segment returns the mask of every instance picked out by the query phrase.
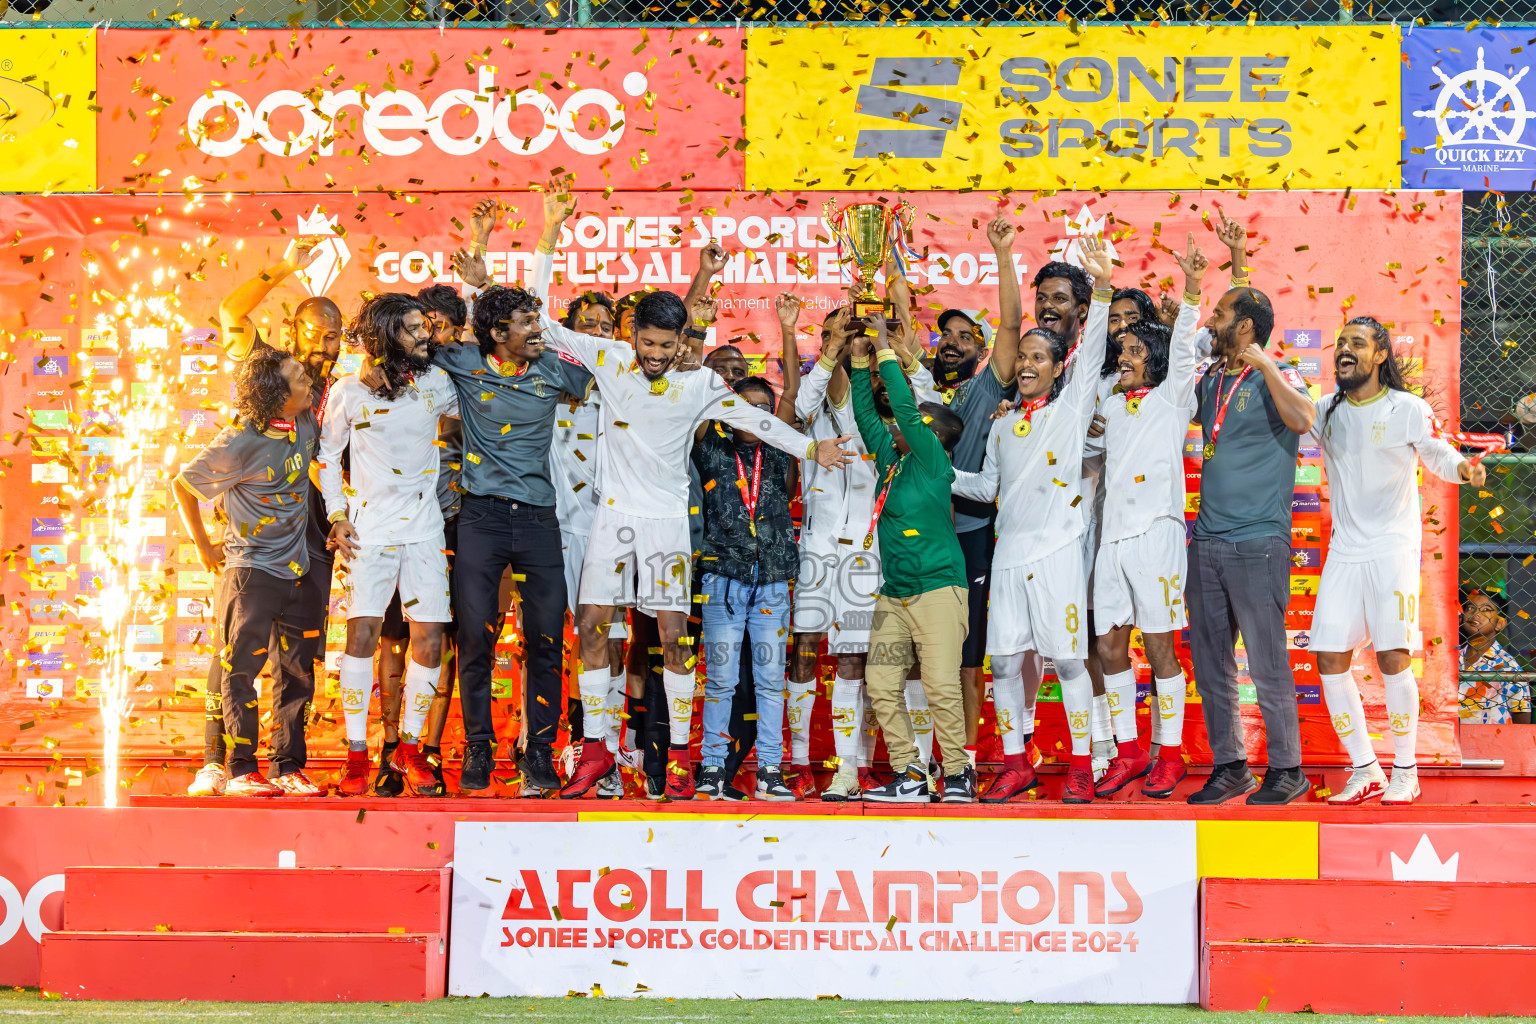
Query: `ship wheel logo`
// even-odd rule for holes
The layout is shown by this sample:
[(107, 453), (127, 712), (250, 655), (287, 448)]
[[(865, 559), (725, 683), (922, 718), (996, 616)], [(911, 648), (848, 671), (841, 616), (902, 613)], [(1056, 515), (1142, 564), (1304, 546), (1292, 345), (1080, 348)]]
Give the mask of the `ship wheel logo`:
[(1432, 68), (1443, 84), (1433, 109), (1412, 111), (1414, 116), (1434, 119), (1441, 146), (1470, 143), (1490, 143), (1517, 144), (1528, 120), (1536, 115), (1527, 109), (1518, 85), (1530, 68), (1522, 66), (1512, 77), (1486, 67), (1483, 48), (1478, 48), (1476, 66), (1450, 77), (1438, 66)]

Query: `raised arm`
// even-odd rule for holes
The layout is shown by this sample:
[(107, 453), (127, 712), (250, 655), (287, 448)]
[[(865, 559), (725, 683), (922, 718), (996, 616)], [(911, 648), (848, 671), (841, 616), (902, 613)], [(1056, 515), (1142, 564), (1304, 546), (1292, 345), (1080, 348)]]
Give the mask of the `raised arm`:
[(999, 214), (988, 224), (987, 233), (996, 257), (999, 286), (999, 324), (990, 364), (994, 375), (1005, 387), (1013, 383), (1021, 332), (1022, 308), (1018, 278), (1013, 266), (1012, 245), (1017, 232), (1014, 226), (1003, 214)]
[[(680, 360), (680, 364), (691, 367), (701, 364), (703, 355), (703, 332), (714, 319), (714, 306), (699, 307), (700, 302), (709, 298), (709, 287), (711, 279), (723, 270), (726, 264), (726, 253), (718, 241), (712, 240), (700, 249), (698, 266), (684, 297), (684, 308), (689, 311), (690, 328), (701, 333), (697, 337), (685, 333), (684, 342), (692, 352), (691, 360)], [(703, 317), (695, 313), (696, 307), (702, 309), (707, 308), (710, 314), (705, 324), (697, 323)]]
[(950, 461), (947, 453), (923, 417), (897, 355), (889, 346), (887, 324), (883, 315), (876, 314), (869, 319), (876, 332), (874, 338), (876, 367), (885, 386), (893, 417), (918, 465), (926, 472), (937, 473), (950, 470)]
[(1064, 371), (1069, 375), (1059, 400), (1070, 400), (1087, 419), (1092, 417), (1099, 379), (1098, 369), (1102, 364), (1107, 343), (1109, 307), (1113, 297), (1112, 277), (1113, 262), (1101, 238), (1084, 237), (1081, 241), (1084, 266), (1093, 281), (1092, 302), (1071, 365)]
[(256, 340), (256, 329), (250, 317), (277, 285), (287, 278), (310, 264), (317, 256), (320, 237), (295, 240), (282, 261), (263, 270), (231, 291), (222, 301), (219, 308), (220, 336), (222, 346), (230, 358), (240, 362), (247, 357)]
[(852, 339), (853, 352), (851, 361), (850, 390), (855, 420), (866, 449), (879, 460), (888, 461), (895, 458), (894, 442), (874, 403), (870, 367), (872, 347), (869, 339), (861, 333)]
[(1169, 389), (1169, 397), (1181, 408), (1194, 409), (1199, 363), (1203, 358), (1198, 341), (1202, 279), (1208, 267), (1208, 260), (1196, 246), (1190, 233), (1184, 255), (1175, 254), (1175, 259), (1184, 274), (1184, 291), (1171, 336), (1168, 373), (1164, 386)]
[(797, 325), (801, 305), (799, 298), (789, 292), (782, 292), (776, 297), (775, 304), (781, 329), (781, 365), (783, 384), (776, 408), (779, 419), (791, 424), (799, 416), (798, 397), (801, 387), (800, 358), (798, 350)]
[(1228, 218), (1224, 211), (1218, 210), (1220, 224), (1217, 228), (1218, 239), (1229, 248), (1230, 258), (1231, 287), (1247, 287), (1250, 283), (1247, 263), (1246, 238), (1246, 230), (1241, 224)]
[(991, 428), (981, 470), (975, 473), (956, 470), (951, 490), (954, 495), (985, 503), (995, 501), (998, 497), (1000, 486), (999, 468), (1000, 450), (1000, 429), (994, 424)]
[(893, 249), (888, 255), (885, 266), (885, 290), (886, 300), (892, 307), (900, 328), (892, 331), (891, 344), (905, 366), (918, 357), (918, 348), (915, 335), (915, 327), (911, 309), (910, 286)]

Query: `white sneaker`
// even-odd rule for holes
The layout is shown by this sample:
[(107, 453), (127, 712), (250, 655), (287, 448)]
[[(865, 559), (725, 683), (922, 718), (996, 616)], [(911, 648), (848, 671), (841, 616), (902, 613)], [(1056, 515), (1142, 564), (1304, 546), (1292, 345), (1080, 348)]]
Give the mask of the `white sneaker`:
[(1394, 766), (1390, 783), (1387, 787), (1381, 801), (1383, 805), (1408, 805), (1421, 795), (1416, 766), (1410, 767), (1400, 767)]
[(621, 748), (615, 755), (615, 760), (618, 767), (638, 771), (643, 771), (643, 764), (644, 756), (642, 751), (625, 748)]
[(205, 764), (196, 774), (187, 791), (190, 797), (207, 797), (224, 795), (228, 779), (227, 772), (223, 764)]
[(297, 770), (279, 776), (272, 781), (285, 795), (302, 797), (319, 796), (324, 796), (326, 792), (310, 780), (303, 770)]
[(596, 791), (597, 799), (615, 799), (622, 798), (625, 794), (623, 779), (616, 764), (598, 780)]
[(232, 779), (227, 783), (224, 795), (230, 797), (279, 797), (284, 794), (284, 790), (266, 779), (258, 770)]
[(1383, 794), (1388, 781), (1378, 762), (1372, 762), (1369, 766), (1354, 769), (1343, 789), (1327, 798), (1327, 802), (1334, 805), (1355, 805)]
[(1091, 761), (1093, 779), (1095, 783), (1101, 780), (1108, 770), (1110, 764), (1111, 758), (1094, 756)]
[(558, 759), (564, 770), (563, 774), (565, 778), (569, 778), (574, 774), (575, 766), (580, 757), (580, 751), (576, 744), (569, 744), (560, 751)]
[(863, 791), (857, 767), (851, 762), (843, 762), (838, 765), (834, 777), (821, 794), (821, 799), (826, 802), (862, 801)]

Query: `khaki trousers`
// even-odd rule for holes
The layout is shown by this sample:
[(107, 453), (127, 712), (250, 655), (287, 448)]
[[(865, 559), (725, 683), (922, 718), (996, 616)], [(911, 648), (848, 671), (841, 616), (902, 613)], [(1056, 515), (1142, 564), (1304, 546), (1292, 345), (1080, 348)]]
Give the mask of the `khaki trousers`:
[(870, 701), (886, 741), (892, 768), (898, 775), (919, 758), (905, 699), (905, 684), (914, 661), (920, 666), (922, 684), (929, 703), (945, 775), (956, 775), (969, 765), (964, 747), (966, 737), (960, 672), (962, 648), (968, 628), (968, 594), (962, 587), (945, 587), (908, 598), (877, 597), (872, 623), (865, 681)]

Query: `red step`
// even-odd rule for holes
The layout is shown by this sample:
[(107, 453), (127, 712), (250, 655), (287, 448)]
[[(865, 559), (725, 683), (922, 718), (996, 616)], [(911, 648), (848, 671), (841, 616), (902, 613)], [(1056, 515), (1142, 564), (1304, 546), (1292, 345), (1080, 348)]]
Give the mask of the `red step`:
[(1522, 946), (1536, 944), (1536, 883), (1463, 883), (1315, 880), (1207, 879), (1202, 883), (1202, 935), (1206, 942), (1246, 942), (1300, 939), (1315, 943), (1470, 946)]
[(446, 991), (446, 941), (441, 934), (316, 934), (56, 931), (42, 936), (41, 985), (44, 991), (71, 999), (173, 1001), (182, 999), (220, 1001), (420, 1001), (441, 997)]
[(1393, 945), (1207, 942), (1203, 950), (1201, 1007), (1216, 1011), (1316, 1012), (1342, 1014), (1410, 1014), (1460, 1016), (1525, 1015), (1536, 1013), (1536, 948), (1441, 945)]
[(64, 928), (80, 932), (156, 932), (158, 928), (181, 932), (254, 932), (446, 934), (452, 869), (147, 867), (83, 867), (65, 869)]

